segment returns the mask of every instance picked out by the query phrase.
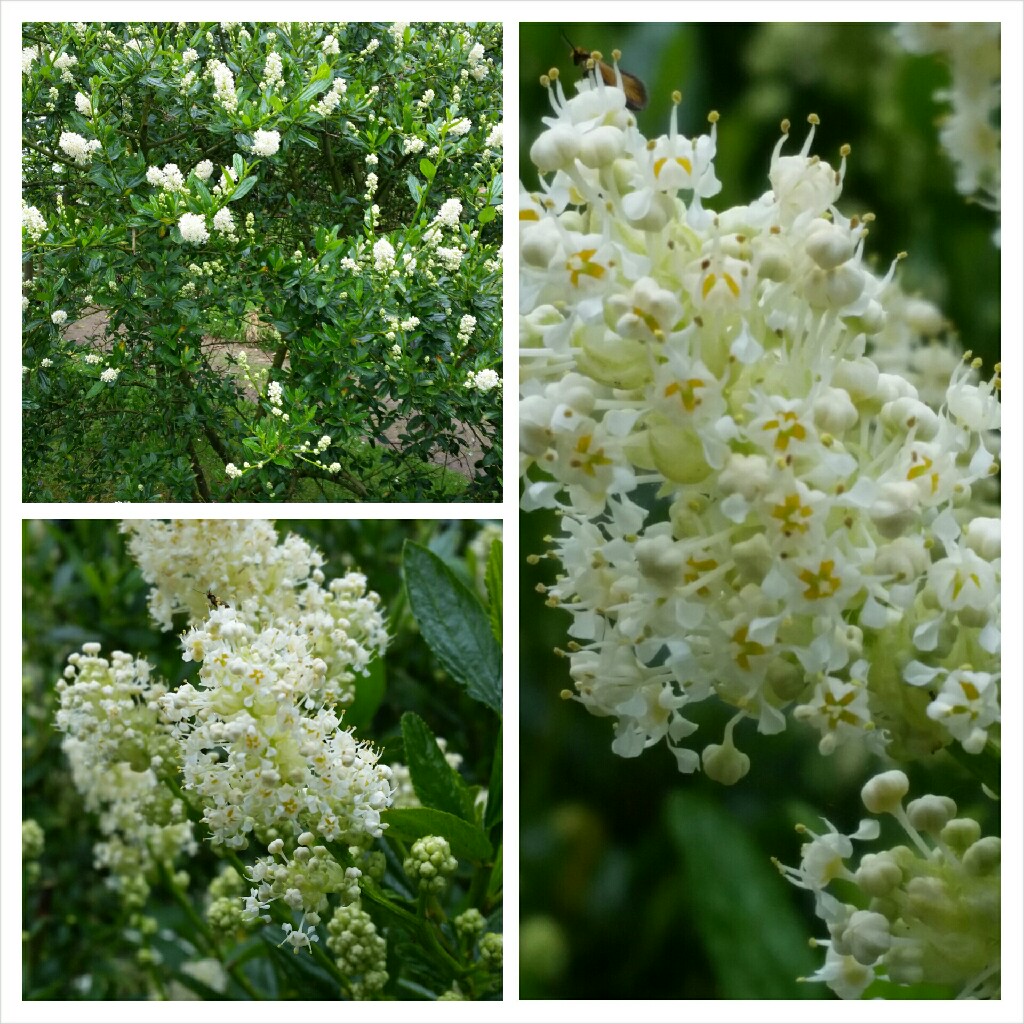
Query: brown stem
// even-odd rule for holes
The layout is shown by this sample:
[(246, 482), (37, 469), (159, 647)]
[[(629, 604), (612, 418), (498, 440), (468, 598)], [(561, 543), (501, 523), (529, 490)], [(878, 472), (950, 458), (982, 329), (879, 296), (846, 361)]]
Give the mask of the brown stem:
[(207, 502), (212, 502), (212, 496), (205, 478), (193, 441), (189, 440), (187, 448), (190, 460), (192, 464), (196, 489), (202, 501)]

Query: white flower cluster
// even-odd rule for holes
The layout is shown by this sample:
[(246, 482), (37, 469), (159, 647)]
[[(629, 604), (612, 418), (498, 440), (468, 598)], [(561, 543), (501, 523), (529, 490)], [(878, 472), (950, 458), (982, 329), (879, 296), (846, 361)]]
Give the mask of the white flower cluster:
[(466, 314), (461, 317), (458, 330), (458, 339), (464, 343), (471, 337), (476, 328), (476, 318), (470, 314)]
[(39, 57), (39, 51), (37, 47), (23, 47), (21, 55), (21, 69), (23, 74), (29, 73), (35, 60)]
[(280, 133), (277, 131), (268, 131), (261, 129), (257, 129), (254, 133), (251, 150), (255, 155), (266, 157), (277, 153), (280, 147)]
[(205, 217), (199, 214), (185, 213), (179, 218), (178, 227), (184, 242), (197, 245), (205, 243), (210, 239), (206, 224)]
[(116, 650), (109, 659), (100, 656), (100, 644), (87, 642), (81, 652), (70, 655), (63, 679), (57, 682), (60, 703), (55, 726), (64, 733), (63, 748), (71, 767), (73, 781), (87, 809), (98, 814), (104, 840), (95, 846), (96, 865), (112, 872), (107, 881), (131, 905), (142, 905), (148, 892), (147, 878), (158, 864), (171, 860), (180, 853), (192, 855), (198, 850), (183, 806), (159, 780), (161, 770), (178, 762), (177, 745), (167, 725), (161, 722), (157, 704), (167, 687), (152, 678), (149, 664)]
[(207, 62), (206, 75), (212, 79), (214, 86), (214, 97), (224, 108), (228, 112), (234, 112), (237, 108), (238, 101), (233, 74), (229, 67), (221, 61), (215, 59)]
[(499, 122), (493, 126), (486, 137), (485, 142), (486, 146), (493, 149), (501, 150), (503, 147), (503, 122)]
[(467, 388), (472, 388), (481, 392), (485, 393), (496, 388), (500, 389), (502, 384), (501, 379), (495, 371), (489, 368), (479, 371), (470, 371), (464, 385)]
[(313, 107), (312, 109), (324, 117), (329, 116), (338, 106), (347, 89), (346, 79), (338, 77), (333, 80), (331, 87)]
[(454, 197), (448, 199), (442, 204), (434, 218), (434, 222), (443, 226), (454, 229), (458, 227), (462, 210), (462, 205), (460, 199)]
[(271, 88), (283, 82), (283, 66), (282, 59), (276, 51), (272, 50), (267, 55), (264, 67), (263, 80), (260, 84), (261, 91)]
[(458, 137), (468, 134), (472, 127), (472, 121), (468, 118), (463, 117), (455, 120), (448, 125), (448, 134)]
[(404, 34), (410, 23), (408, 22), (396, 21), (390, 26), (388, 30), (397, 49), (401, 49), (404, 44)]
[[(999, 837), (983, 836), (977, 820), (958, 816), (955, 802), (947, 796), (929, 795), (901, 804), (910, 787), (905, 773), (890, 770), (871, 779), (862, 790), (863, 803), (872, 815), (890, 814), (897, 820), (909, 842), (877, 853), (864, 853), (855, 867), (845, 864), (854, 854), (852, 840), (874, 840), (881, 834), (878, 820), (864, 819), (855, 833), (845, 836), (825, 820), (828, 831), (820, 835), (801, 825), (798, 829), (811, 837), (802, 849), (800, 868), (777, 867), (794, 885), (814, 892), (817, 915), (828, 925), (829, 939), (814, 943), (827, 949), (825, 963), (808, 981), (824, 982), (843, 999), (858, 999), (877, 977), (902, 985), (938, 984), (955, 986), (960, 999), (1000, 998), (1000, 912), (1001, 846)], [(858, 891), (864, 910), (838, 899), (826, 890), (837, 879)]]
[(148, 167), (146, 178), (148, 183), (169, 192), (187, 192), (187, 189), (184, 176), (176, 164), (168, 162), (162, 169), (155, 166)]
[(68, 319), (68, 315), (66, 311), (61, 309), (58, 309), (51, 314), (51, 322), (55, 325), (60, 326), (66, 323)]
[(115, 383), (121, 372), (118, 368), (108, 367), (100, 374), (100, 380), (105, 383)]
[(216, 231), (230, 236), (234, 235), (236, 227), (231, 210), (226, 206), (219, 209), (213, 218), (213, 226)]
[(539, 194), (520, 194), (521, 368), (520, 440), (524, 509), (560, 508), (563, 530), (551, 553), (562, 565), (548, 602), (572, 613), (570, 669), (579, 702), (616, 722), (613, 751), (631, 758), (664, 738), (687, 773), (701, 762), (681, 741), (695, 731), (685, 707), (715, 695), (737, 711), (722, 743), (705, 747), (702, 767), (720, 782), (735, 782), (750, 764), (733, 745), (733, 726), (747, 717), (765, 734), (785, 729), (787, 708), (820, 731), (823, 753), (852, 739), (900, 757), (959, 741), (969, 753), (998, 737), (999, 531), (986, 500), (996, 465), (999, 379), (977, 382), (973, 365), (961, 364), (948, 382), (942, 407), (931, 409), (906, 377), (881, 371), (868, 354), (870, 343), (885, 327), (896, 285), (870, 271), (863, 258), (865, 225), (836, 208), (845, 171), (809, 155), (813, 128), (799, 154), (783, 156), (788, 125), (770, 160), (770, 190), (752, 203), (713, 214), (701, 204), (721, 188), (714, 172), (715, 132), (692, 140), (679, 134), (674, 110), (668, 134), (649, 141), (639, 132), (623, 91), (592, 77), (570, 101), (555, 82), (554, 113), (530, 154), (545, 178)]
[(326, 56), (338, 55), (340, 52), (340, 44), (337, 38), (333, 34), (329, 34), (321, 41), (321, 50)]
[(59, 136), (59, 146), (67, 155), (73, 159), (78, 166), (88, 166), (92, 163), (93, 153), (101, 148), (101, 143), (96, 140), (87, 141), (77, 133), (65, 131)]
[(38, 240), (46, 230), (47, 226), (44, 217), (35, 206), (27, 205), (22, 198), (22, 227), (34, 241)]
[(167, 763), (182, 766), (186, 792), (198, 796), (215, 842), (242, 849), (253, 830), (315, 834), (359, 846), (382, 833), (380, 814), (392, 801), (391, 769), (378, 763), (378, 753), (341, 728), (341, 714), (336, 708), (352, 701), (356, 679), (385, 648), (387, 636), (377, 596), (367, 592), (365, 578), (353, 572), (324, 585), (320, 554), (293, 534), (279, 542), (272, 524), (264, 521), (191, 520), (176, 522), (130, 521), (122, 526), (144, 579), (151, 584), (150, 611), (161, 628), (171, 629), (174, 613), (187, 612), (191, 626), (182, 637), (183, 661), (201, 663), (199, 680), (158, 694), (144, 705), (150, 715), (156, 707), (177, 748)]
[(85, 117), (91, 117), (93, 112), (90, 98), (80, 92), (76, 92), (75, 99), (76, 110)]
[(391, 243), (387, 238), (381, 238), (376, 241), (373, 246), (374, 266), (378, 272), (388, 272), (394, 268), (396, 256), (394, 248)]
[(467, 56), (467, 67), (470, 74), (476, 81), (481, 81), (487, 74), (490, 68), (490, 63), (485, 58), (485, 48), (482, 43), (478, 42), (474, 44)]

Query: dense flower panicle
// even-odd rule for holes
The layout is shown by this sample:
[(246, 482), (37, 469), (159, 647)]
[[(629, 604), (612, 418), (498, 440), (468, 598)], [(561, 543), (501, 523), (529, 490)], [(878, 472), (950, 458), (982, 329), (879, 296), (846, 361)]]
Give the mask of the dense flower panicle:
[(23, 198), (22, 203), (22, 227), (28, 234), (33, 241), (37, 241), (47, 229), (45, 218), (36, 207), (26, 204)]
[[(1000, 839), (982, 836), (979, 824), (969, 817), (957, 817), (957, 806), (949, 797), (930, 795), (902, 804), (910, 783), (901, 771), (889, 771), (870, 780), (863, 789), (863, 801), (871, 814), (892, 814), (906, 833), (909, 844), (862, 855), (856, 865), (847, 863), (854, 855), (853, 841), (877, 840), (881, 830), (875, 818), (865, 819), (853, 835), (842, 835), (827, 820), (828, 832), (818, 835), (801, 825), (799, 830), (808, 835), (799, 868), (777, 867), (793, 884), (815, 893), (816, 913), (828, 925), (829, 939), (815, 942), (826, 949), (825, 963), (808, 981), (823, 981), (841, 998), (857, 999), (877, 977), (902, 985), (943, 984), (958, 988), (958, 998), (1000, 998)], [(864, 909), (838, 900), (827, 888), (837, 879), (859, 891)]]
[(270, 156), (278, 152), (280, 145), (280, 133), (276, 131), (267, 131), (259, 129), (254, 132), (252, 151), (256, 156)]
[[(551, 88), (553, 112), (530, 154), (543, 176), (539, 193), (520, 192), (520, 446), (524, 509), (560, 509), (562, 531), (550, 552), (562, 567), (547, 600), (573, 614), (568, 656), (577, 699), (594, 713), (616, 719), (614, 751), (632, 757), (664, 738), (686, 772), (701, 762), (681, 741), (694, 731), (685, 706), (714, 694), (738, 710), (724, 743), (704, 750), (704, 769), (723, 782), (736, 782), (748, 765), (733, 745), (733, 724), (750, 717), (765, 734), (784, 729), (787, 709), (819, 731), (823, 753), (851, 740), (904, 757), (955, 742), (974, 753), (998, 735), (999, 553), (989, 480), (998, 471), (998, 376), (979, 381), (976, 361), (948, 366), (940, 402), (930, 406), (893, 360), (942, 325), (899, 293), (892, 268), (880, 278), (863, 261), (867, 218), (847, 217), (838, 208), (847, 155), (836, 169), (810, 152), (816, 118), (799, 153), (785, 154), (788, 122), (769, 162), (769, 190), (749, 204), (714, 213), (703, 205), (721, 189), (714, 168), (717, 114), (707, 135), (691, 140), (679, 135), (673, 110), (668, 134), (649, 142), (639, 131), (621, 90), (593, 76), (568, 100), (556, 80)], [(638, 488), (657, 489), (657, 515)], [(876, 346), (891, 356), (883, 371), (873, 357)]]
[(252, 829), (312, 831), (328, 840), (363, 841), (382, 835), (380, 812), (391, 804), (391, 769), (378, 763), (378, 753), (341, 728), (341, 717), (328, 701), (337, 691), (337, 679), (327, 679), (328, 661), (318, 656), (304, 630), (282, 624), (258, 631), (243, 623), (235, 609), (224, 607), (213, 610), (206, 622), (183, 636), (184, 659), (202, 661), (199, 689), (185, 683), (161, 702), (165, 717), (176, 722), (183, 739), (183, 771), (186, 791), (195, 791), (201, 799), (214, 841), (243, 848)]
[(98, 140), (87, 140), (75, 132), (63, 131), (59, 138), (59, 145), (62, 150), (75, 161), (78, 166), (89, 166), (92, 162), (93, 154), (102, 147)]
[(185, 213), (179, 218), (178, 227), (184, 242), (197, 245), (205, 243), (209, 240), (209, 232), (206, 225), (205, 217), (201, 214)]
[(233, 73), (228, 66), (219, 60), (208, 61), (206, 74), (213, 80), (215, 98), (229, 113), (237, 109), (238, 98), (236, 93)]
[(96, 813), (105, 839), (95, 845), (96, 864), (111, 871), (107, 881), (131, 905), (142, 905), (148, 892), (147, 878), (158, 863), (172, 860), (180, 853), (195, 854), (197, 847), (184, 807), (160, 781), (159, 772), (178, 763), (179, 753), (176, 740), (159, 713), (159, 701), (167, 692), (165, 684), (152, 678), (149, 663), (116, 650), (109, 659), (100, 656), (100, 644), (86, 643), (81, 652), (70, 655), (63, 679), (56, 684), (61, 699), (55, 726), (64, 733), (63, 748), (71, 768), (73, 782), (87, 809)]

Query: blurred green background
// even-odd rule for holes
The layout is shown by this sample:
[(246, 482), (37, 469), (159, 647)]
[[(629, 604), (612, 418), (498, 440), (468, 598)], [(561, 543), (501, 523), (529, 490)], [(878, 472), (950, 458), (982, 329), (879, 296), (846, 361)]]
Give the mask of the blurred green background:
[[(116, 648), (145, 657), (162, 677), (175, 683), (195, 674), (195, 665), (183, 663), (177, 633), (160, 633), (149, 621), (146, 600), (148, 590), (128, 552), (116, 520), (26, 521), (23, 526), (23, 640), (22, 715), (23, 761), (22, 818), (34, 818), (45, 830), (45, 844), (37, 877), (23, 880), (23, 995), (25, 999), (89, 999), (146, 998), (149, 987), (145, 970), (135, 961), (131, 922), (93, 864), (92, 844), (101, 837), (92, 816), (84, 813), (61, 750), (61, 735), (51, 725), (58, 702), (55, 686), (70, 653), (88, 641), (99, 641), (105, 654)], [(405, 596), (400, 568), (402, 547), (407, 539), (428, 545), (469, 585), (476, 586), (467, 546), (484, 523), (476, 520), (405, 521), (277, 520), (279, 537), (293, 531), (322, 551), (328, 580), (352, 568), (366, 573), (370, 588), (381, 595), (391, 640), (384, 662), (386, 689), (382, 705), (359, 735), (384, 748), (386, 761), (403, 760), (399, 719), (405, 711), (415, 711), (464, 758), (463, 774), (471, 784), (486, 784), (497, 721), (441, 670), (420, 637)], [(155, 888), (149, 906), (162, 925), (186, 936), (191, 927), (167, 895)], [(210, 878), (222, 863), (203, 845), (187, 869), (197, 882)], [(181, 960), (181, 946), (171, 941), (157, 945), (172, 966)]]
[[(557, 516), (535, 513), (521, 518), (521, 997), (527, 998), (831, 999), (827, 987), (795, 982), (822, 963), (825, 951), (808, 949), (809, 936), (825, 937), (810, 896), (783, 881), (769, 859), (797, 865), (801, 838), (792, 829), (800, 821), (819, 831), (823, 814), (842, 831), (853, 832), (864, 813), (858, 793), (873, 766), (855, 753), (821, 757), (809, 729), (794, 723), (779, 737), (759, 737), (749, 722), (739, 726), (736, 742), (752, 759), (751, 773), (732, 789), (680, 773), (663, 744), (630, 761), (611, 754), (612, 723), (558, 697), (570, 684), (566, 662), (551, 652), (567, 640), (568, 615), (545, 608), (535, 585), (552, 580), (556, 563), (525, 564), (526, 555), (546, 552), (545, 535), (558, 533)], [(558, 65), (571, 96), (578, 76), (560, 28), (577, 47), (622, 52), (621, 66), (645, 80), (652, 102), (637, 120), (648, 138), (667, 133), (671, 90), (681, 89), (680, 132), (705, 132), (707, 111), (719, 110), (717, 171), (724, 191), (705, 204), (714, 210), (749, 201), (766, 191), (770, 155), (785, 116), (794, 123), (786, 153), (800, 149), (810, 111), (822, 118), (812, 151), (837, 166), (840, 144), (852, 146), (840, 209), (877, 214), (866, 249), (883, 271), (899, 250), (910, 252), (898, 271), (905, 290), (936, 302), (968, 346), (992, 365), (999, 351), (999, 251), (991, 244), (997, 216), (955, 193), (953, 167), (938, 147), (936, 90), (947, 84), (949, 72), (936, 57), (903, 54), (889, 26), (869, 24), (637, 24), (553, 23), (520, 26), (521, 180), (528, 191), (538, 185), (527, 154), (551, 107), (538, 77)], [(943, 755), (910, 768), (912, 794), (946, 793), (993, 834), (999, 831), (998, 805), (981, 797), (976, 783)], [(729, 714), (708, 702), (699, 706), (697, 741), (718, 742)], [(864, 998), (949, 998), (947, 990), (874, 985)]]

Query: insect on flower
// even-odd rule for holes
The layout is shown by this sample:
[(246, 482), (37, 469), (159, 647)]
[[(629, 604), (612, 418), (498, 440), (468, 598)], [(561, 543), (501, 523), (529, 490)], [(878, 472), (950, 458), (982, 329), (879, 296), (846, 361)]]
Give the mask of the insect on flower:
[[(213, 593), (212, 589), (207, 589), (204, 594), (210, 606), (211, 610), (215, 610), (224, 607), (228, 607), (226, 603)], [(203, 593), (203, 591), (193, 589), (197, 593)]]
[[(588, 70), (592, 68), (597, 69), (606, 85), (615, 87), (619, 84), (615, 68), (603, 61), (600, 51), (591, 51), (575, 46), (562, 31), (562, 37), (571, 48), (570, 55), (575, 65), (584, 67)], [(635, 111), (643, 110), (648, 105), (648, 97), (645, 84), (636, 76), (619, 68), (618, 74), (621, 78), (621, 85), (626, 97), (626, 106), (628, 110)], [(614, 58), (617, 60), (617, 50)]]

